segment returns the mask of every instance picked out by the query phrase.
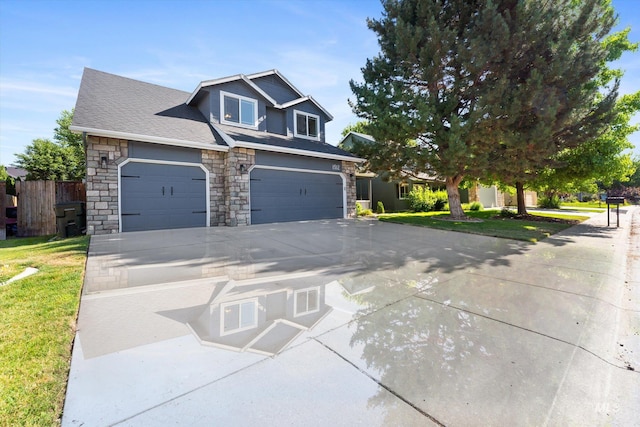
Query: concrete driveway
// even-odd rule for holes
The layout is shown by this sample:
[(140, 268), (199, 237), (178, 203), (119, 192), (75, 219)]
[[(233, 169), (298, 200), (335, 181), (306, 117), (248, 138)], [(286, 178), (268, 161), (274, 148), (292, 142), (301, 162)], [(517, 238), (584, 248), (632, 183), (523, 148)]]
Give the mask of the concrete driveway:
[(62, 424), (66, 426), (235, 425), (410, 425), (632, 425), (640, 420), (640, 318), (638, 260), (626, 255), (640, 240), (632, 234), (632, 216), (636, 216), (635, 233), (640, 233), (640, 210), (623, 209), (621, 228), (607, 227), (605, 213), (536, 245), (507, 240), (369, 221), (343, 220), (134, 233), (92, 237)]

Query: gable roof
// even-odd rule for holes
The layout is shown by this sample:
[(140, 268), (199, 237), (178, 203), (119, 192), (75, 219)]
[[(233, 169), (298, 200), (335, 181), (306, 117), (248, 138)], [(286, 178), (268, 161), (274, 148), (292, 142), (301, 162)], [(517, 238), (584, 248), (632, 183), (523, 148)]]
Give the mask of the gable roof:
[(223, 141), (216, 138), (210, 125), (197, 108), (183, 103), (189, 93), (173, 89), (91, 69), (85, 68), (77, 99), (73, 120), (70, 130), (78, 132), (86, 132), (94, 135), (197, 148), (225, 151), (229, 148)]
[[(241, 74), (210, 80), (200, 82), (196, 88), (186, 100), (186, 104), (190, 104), (204, 88), (241, 80), (258, 93), (269, 102), (272, 107), (280, 109), (285, 109), (293, 105), (306, 101), (310, 101), (325, 114), (327, 122), (333, 120), (333, 116), (312, 97), (309, 95), (305, 96), (277, 70), (271, 70), (247, 75)], [(279, 103), (252, 81), (270, 75), (276, 75), (292, 90), (299, 95), (299, 98), (282, 104)]]
[[(80, 87), (70, 130), (99, 136), (210, 150), (227, 151), (234, 146), (322, 158), (360, 162), (364, 161), (336, 147), (326, 143), (295, 138), (230, 126), (209, 123), (197, 107), (184, 103), (190, 94), (186, 92), (136, 80), (88, 68), (85, 68)], [(257, 87), (250, 78), (258, 78), (278, 72), (273, 71), (246, 76), (240, 75), (209, 81), (222, 82), (242, 79)], [(301, 98), (294, 103), (310, 101), (316, 103), (311, 96)], [(281, 77), (298, 94), (296, 89)]]

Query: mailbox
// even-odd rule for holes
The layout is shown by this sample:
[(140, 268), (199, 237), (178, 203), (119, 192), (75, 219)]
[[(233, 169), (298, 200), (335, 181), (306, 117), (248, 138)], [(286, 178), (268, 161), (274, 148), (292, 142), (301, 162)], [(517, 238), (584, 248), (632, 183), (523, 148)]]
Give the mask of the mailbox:
[(610, 223), (610, 205), (616, 205), (616, 212), (617, 218), (616, 227), (619, 227), (619, 206), (624, 203), (625, 200), (624, 197), (615, 197), (611, 196), (606, 198), (607, 206), (607, 224), (609, 227)]

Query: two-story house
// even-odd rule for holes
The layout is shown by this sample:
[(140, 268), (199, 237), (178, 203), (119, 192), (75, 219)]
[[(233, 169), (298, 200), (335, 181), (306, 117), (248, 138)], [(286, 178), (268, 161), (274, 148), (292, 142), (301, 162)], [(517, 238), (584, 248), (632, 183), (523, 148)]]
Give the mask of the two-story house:
[(247, 75), (238, 75), (202, 82), (190, 93), (86, 68), (82, 77), (71, 130), (83, 133), (87, 155), (87, 233), (91, 234), (221, 225), (233, 226), (277, 222), (351, 217), (355, 215), (355, 164), (363, 160), (325, 142), (325, 124), (332, 119), (332, 115), (310, 96), (305, 96), (276, 70)]

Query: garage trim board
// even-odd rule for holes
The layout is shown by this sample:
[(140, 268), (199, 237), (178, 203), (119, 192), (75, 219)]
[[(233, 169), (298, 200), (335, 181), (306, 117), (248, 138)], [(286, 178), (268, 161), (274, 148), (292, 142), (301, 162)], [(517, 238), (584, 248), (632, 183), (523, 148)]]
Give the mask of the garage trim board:
[(197, 168), (204, 172), (205, 182), (204, 206), (206, 207), (205, 220), (204, 226), (209, 227), (210, 225), (210, 173), (202, 164), (196, 163), (161, 160), (134, 158), (129, 158), (118, 165), (118, 200), (119, 232), (128, 231), (124, 229), (122, 202), (123, 202), (123, 189), (122, 180), (123, 176), (122, 172), (124, 167), (129, 164), (135, 163), (157, 165), (177, 166)]

